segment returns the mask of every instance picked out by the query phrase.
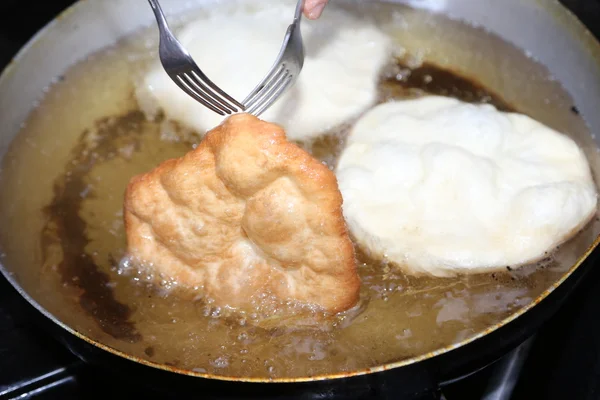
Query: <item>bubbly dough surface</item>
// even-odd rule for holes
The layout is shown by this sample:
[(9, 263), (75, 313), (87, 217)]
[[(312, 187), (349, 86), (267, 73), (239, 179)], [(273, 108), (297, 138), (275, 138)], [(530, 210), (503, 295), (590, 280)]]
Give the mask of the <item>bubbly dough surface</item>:
[[(260, 117), (283, 126), (290, 140), (309, 140), (353, 118), (357, 117), (376, 101), (378, 77), (381, 69), (390, 57), (391, 39), (374, 26), (330, 5), (318, 21), (303, 19), (301, 25), (305, 48), (305, 64), (295, 85)], [(183, 26), (177, 36), (209, 78), (237, 100), (242, 101), (264, 77), (276, 59), (295, 8), (295, 1), (270, 0), (258, 2), (238, 1), (221, 3)], [(178, 122), (202, 135), (220, 123), (225, 118), (200, 105), (186, 94), (168, 77), (157, 59), (138, 87), (136, 98), (149, 115), (161, 109), (168, 119)]]
[(342, 199), (334, 173), (303, 150), (286, 140), (284, 131), (277, 125), (265, 122), (247, 114), (238, 114), (229, 118), (209, 133), (196, 149), (181, 158), (166, 161), (153, 170), (132, 179), (126, 193), (124, 211), (129, 255), (158, 274), (177, 280), (179, 286), (187, 288), (200, 287), (202, 292), (220, 306), (249, 309), (250, 303), (266, 293), (285, 301), (292, 300), (317, 306), (329, 312), (338, 312), (353, 307), (358, 299), (360, 281), (356, 270), (354, 250), (342, 214)]
[(370, 111), (354, 126), (337, 167), (338, 182), (344, 198), (344, 213), (351, 231), (359, 243), (375, 256), (389, 259), (408, 273), (446, 276), (526, 264), (540, 259), (583, 227), (595, 213), (597, 200), (596, 190), (585, 155), (571, 139), (524, 115), (500, 112), (490, 105), (475, 105), (444, 97), (428, 96), (417, 99), (382, 104)]

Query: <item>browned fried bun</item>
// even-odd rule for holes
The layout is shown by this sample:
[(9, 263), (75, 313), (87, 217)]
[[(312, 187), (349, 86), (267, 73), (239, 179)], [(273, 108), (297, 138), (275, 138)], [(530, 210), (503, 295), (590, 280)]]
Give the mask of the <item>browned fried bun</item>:
[(165, 161), (153, 170), (133, 178), (126, 191), (124, 213), (129, 255), (147, 268), (177, 281), (180, 287), (189, 288), (198, 287), (218, 305), (246, 309), (252, 299), (264, 292), (285, 301), (291, 300), (318, 306), (328, 312), (339, 312), (350, 308), (358, 302), (360, 282), (356, 269), (355, 253), (342, 214), (342, 198), (334, 173), (305, 151), (287, 140), (281, 127), (247, 114), (239, 114), (230, 117), (208, 134), (198, 147), (181, 158)]

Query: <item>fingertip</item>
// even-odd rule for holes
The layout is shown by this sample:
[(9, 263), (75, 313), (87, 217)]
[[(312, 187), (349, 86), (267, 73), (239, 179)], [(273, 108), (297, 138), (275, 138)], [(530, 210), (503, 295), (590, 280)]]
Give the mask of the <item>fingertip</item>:
[(327, 3), (328, 2), (320, 2), (309, 8), (305, 8), (304, 13), (304, 14), (308, 19), (315, 20), (319, 18), (323, 12), (324, 9)]

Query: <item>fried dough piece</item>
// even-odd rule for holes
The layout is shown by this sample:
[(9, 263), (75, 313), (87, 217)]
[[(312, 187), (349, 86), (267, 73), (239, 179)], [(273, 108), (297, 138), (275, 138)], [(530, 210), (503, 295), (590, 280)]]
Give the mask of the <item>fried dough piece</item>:
[(503, 112), (488, 104), (472, 104), (443, 96), (426, 96), (421, 98), (384, 103), (367, 112), (352, 128), (336, 169), (340, 189), (344, 197), (344, 212), (350, 231), (358, 244), (366, 248), (371, 256), (391, 261), (409, 275), (428, 275), (442, 277), (491, 272), (529, 265), (543, 259), (576, 234), (596, 215), (598, 193), (585, 152), (571, 138), (523, 114)]
[(181, 158), (166, 161), (150, 172), (133, 178), (126, 191), (124, 213), (129, 255), (147, 268), (176, 280), (181, 288), (201, 287), (203, 294), (214, 300), (215, 304), (240, 309), (248, 309), (251, 299), (267, 292), (284, 301), (293, 300), (317, 306), (328, 312), (339, 312), (350, 308), (358, 302), (360, 282), (356, 269), (354, 250), (342, 214), (342, 199), (334, 173), (302, 149), (286, 140), (284, 131), (280, 126), (262, 121), (248, 114), (239, 114), (230, 117), (208, 134), (198, 147)]

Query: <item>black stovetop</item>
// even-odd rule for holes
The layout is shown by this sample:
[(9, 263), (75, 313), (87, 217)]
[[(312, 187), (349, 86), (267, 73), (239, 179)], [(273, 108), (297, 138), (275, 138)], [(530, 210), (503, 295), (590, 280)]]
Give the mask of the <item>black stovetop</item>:
[[(507, 365), (515, 365), (516, 355), (524, 355), (524, 363), (516, 376), (517, 382), (511, 399), (600, 399), (600, 311), (600, 270), (594, 269), (554, 318), (544, 325), (519, 353), (510, 354), (505, 361), (444, 388), (443, 395), (447, 400), (508, 399), (490, 394), (490, 388), (498, 388), (497, 384), (508, 370)], [(47, 399), (157, 398), (143, 387), (130, 388), (125, 378), (82, 362), (35, 324), (30, 309), (11, 286), (0, 275), (0, 398)], [(64, 8), (71, 4), (73, 0), (0, 0), (0, 69), (35, 32)], [(563, 0), (599, 38), (600, 36), (600, 0)]]

